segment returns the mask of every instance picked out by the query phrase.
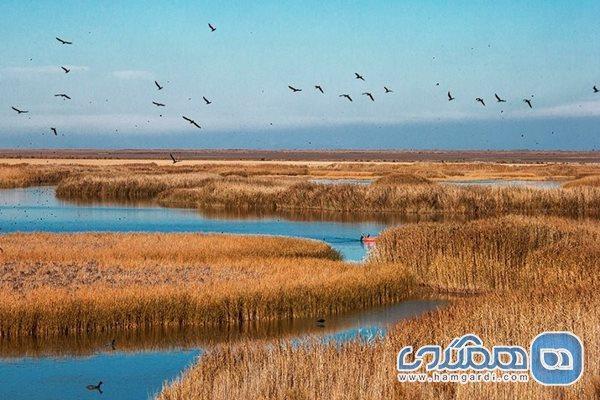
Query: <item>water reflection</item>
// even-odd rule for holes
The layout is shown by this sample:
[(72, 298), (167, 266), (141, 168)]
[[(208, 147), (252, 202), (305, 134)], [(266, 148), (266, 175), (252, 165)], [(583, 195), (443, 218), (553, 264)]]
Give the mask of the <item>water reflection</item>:
[(540, 189), (552, 189), (561, 187), (561, 182), (557, 181), (523, 180), (514, 180), (492, 179), (481, 179), (477, 180), (462, 180), (440, 181), (440, 183), (459, 186), (483, 186), (506, 187), (526, 187)]

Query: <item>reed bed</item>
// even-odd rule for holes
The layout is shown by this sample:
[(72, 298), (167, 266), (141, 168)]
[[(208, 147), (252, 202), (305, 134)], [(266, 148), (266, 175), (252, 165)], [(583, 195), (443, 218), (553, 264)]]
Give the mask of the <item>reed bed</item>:
[[(432, 399), (450, 400), (466, 399), (597, 399), (600, 392), (600, 383), (597, 378), (600, 372), (600, 299), (595, 289), (559, 289), (554, 291), (510, 292), (494, 293), (479, 297), (456, 300), (452, 306), (397, 324), (386, 338), (372, 344), (357, 342), (336, 346), (325, 345), (317, 340), (305, 346), (295, 346), (285, 342), (248, 343), (230, 346), (221, 346), (211, 350), (180, 380), (164, 388), (158, 400), (245, 399), (297, 400), (302, 399), (352, 400), (357, 399)], [(440, 383), (399, 383), (396, 379), (395, 363), (398, 350), (407, 345), (418, 347), (428, 344), (448, 345), (452, 338), (471, 332), (479, 335), (487, 346), (498, 344), (520, 345), (528, 348), (530, 341), (543, 330), (571, 330), (583, 339), (586, 347), (585, 358), (586, 370), (582, 379), (571, 387), (545, 387), (534, 382), (524, 383), (478, 384)]]
[(508, 216), (504, 217), (464, 222), (427, 223), (411, 224), (386, 230), (379, 238), (371, 259), (371, 263), (403, 263), (418, 283), (441, 291), (458, 292), (476, 292), (547, 286), (554, 286), (562, 281), (561, 285), (593, 285), (599, 282), (600, 265), (597, 261), (600, 251), (600, 224), (593, 222), (581, 222), (556, 218)]
[(596, 218), (600, 216), (600, 188), (586, 187), (567, 189), (542, 189), (511, 187), (459, 187), (448, 185), (328, 185), (309, 183), (300, 183), (275, 187), (261, 185), (251, 181), (244, 182), (238, 179), (234, 184), (226, 179), (206, 180), (201, 187), (182, 189), (172, 189), (159, 194), (158, 203), (168, 207), (186, 207), (204, 209), (223, 209), (276, 211), (297, 210), (394, 213), (407, 215), (412, 214), (457, 214), (472, 217), (503, 215), (509, 213), (550, 215), (576, 217), (592, 217)]
[(600, 175), (590, 175), (567, 182), (563, 184), (563, 187), (568, 188), (589, 186), (594, 187), (600, 187)]
[[(386, 337), (373, 343), (353, 342), (336, 346), (328, 345), (317, 339), (301, 346), (287, 342), (253, 342), (219, 346), (211, 350), (182, 378), (163, 389), (159, 400), (247, 398), (268, 399), (334, 399), (344, 400), (370, 398), (413, 399), (508, 399), (523, 398), (597, 399), (600, 392), (600, 308), (598, 265), (600, 225), (594, 222), (582, 223), (560, 219), (510, 216), (466, 223), (415, 224), (390, 229), (380, 237), (370, 267), (393, 264), (402, 267), (417, 284), (425, 285), (438, 292), (477, 291), (480, 295), (456, 298), (450, 306), (397, 324)], [(479, 335), (487, 346), (502, 344), (527, 346), (536, 335), (545, 330), (574, 332), (584, 341), (586, 369), (583, 378), (571, 387), (545, 387), (534, 382), (493, 384), (427, 383), (399, 383), (396, 379), (395, 363), (398, 350), (407, 345), (418, 347), (428, 344), (448, 345), (452, 338), (471, 332)]]
[[(126, 330), (145, 330), (161, 328), (240, 326), (250, 322), (276, 320), (332, 314), (397, 301), (410, 295), (412, 286), (398, 266), (386, 266), (382, 268), (361, 268), (339, 261), (339, 255), (322, 243), (294, 239), (187, 234), (18, 234), (0, 237), (0, 259), (2, 271), (0, 285), (0, 339), (13, 339), (21, 337), (79, 336)], [(56, 246), (62, 246), (65, 251), (56, 252)]]

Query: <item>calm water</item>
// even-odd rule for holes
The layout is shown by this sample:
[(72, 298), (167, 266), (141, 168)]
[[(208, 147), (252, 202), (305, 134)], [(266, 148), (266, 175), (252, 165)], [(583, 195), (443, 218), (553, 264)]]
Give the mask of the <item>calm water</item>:
[(547, 181), (525, 180), (513, 180), (491, 179), (481, 179), (479, 180), (467, 180), (441, 181), (441, 183), (460, 186), (486, 186), (509, 187), (527, 187), (541, 189), (546, 189), (561, 188), (561, 182), (557, 181)]
[[(252, 338), (285, 338), (301, 340), (309, 335), (316, 335), (326, 342), (342, 342), (347, 340), (366, 339), (385, 334), (389, 326), (402, 319), (412, 317), (441, 306), (442, 302), (415, 300), (389, 306), (354, 312), (328, 318), (324, 327), (316, 326), (314, 319), (283, 321), (268, 324), (250, 325), (238, 330), (161, 332), (130, 332), (103, 337), (83, 338), (40, 342), (30, 339), (15, 343), (0, 343), (0, 399), (147, 399), (160, 391), (164, 382), (176, 378), (202, 354), (202, 349), (216, 343)], [(242, 215), (203, 214), (193, 210), (169, 209), (148, 205), (78, 204), (60, 201), (55, 198), (53, 187), (0, 190), (0, 233), (23, 231), (77, 232), (86, 231), (221, 232), (225, 233), (283, 235), (323, 240), (341, 252), (347, 260), (361, 260), (365, 255), (365, 249), (357, 238), (361, 233), (378, 234), (390, 221), (362, 222), (356, 217), (341, 218), (340, 222), (331, 222), (327, 218), (296, 216), (289, 219)], [(88, 391), (84, 386), (103, 381), (103, 394)], [(106, 344), (116, 337), (117, 347), (114, 351)]]
[(268, 217), (228, 216), (224, 217), (219, 214), (210, 215), (201, 213), (196, 210), (164, 208), (152, 205), (145, 206), (113, 204), (79, 204), (56, 199), (53, 187), (0, 190), (0, 232), (31, 231), (69, 232), (98, 231), (130, 232), (135, 231), (158, 232), (208, 232), (242, 234), (280, 235), (321, 240), (328, 243), (342, 254), (345, 259), (359, 261), (364, 258), (366, 251), (359, 239), (361, 233), (376, 235), (388, 225), (384, 222), (365, 221), (339, 222), (312, 219), (307, 221)]

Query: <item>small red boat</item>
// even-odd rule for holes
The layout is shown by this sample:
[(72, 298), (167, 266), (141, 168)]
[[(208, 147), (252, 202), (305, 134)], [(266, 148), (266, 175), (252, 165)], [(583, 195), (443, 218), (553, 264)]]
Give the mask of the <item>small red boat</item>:
[(366, 236), (361, 236), (361, 242), (365, 244), (375, 244), (376, 240), (376, 237)]

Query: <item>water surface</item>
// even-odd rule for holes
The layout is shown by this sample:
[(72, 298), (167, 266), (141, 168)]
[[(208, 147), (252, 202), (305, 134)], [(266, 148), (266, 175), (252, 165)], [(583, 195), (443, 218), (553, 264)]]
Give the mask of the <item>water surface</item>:
[(484, 186), (507, 187), (526, 187), (540, 189), (549, 189), (560, 188), (562, 183), (558, 181), (522, 180), (514, 180), (492, 179), (481, 179), (477, 180), (454, 180), (440, 181), (440, 183), (459, 186)]

